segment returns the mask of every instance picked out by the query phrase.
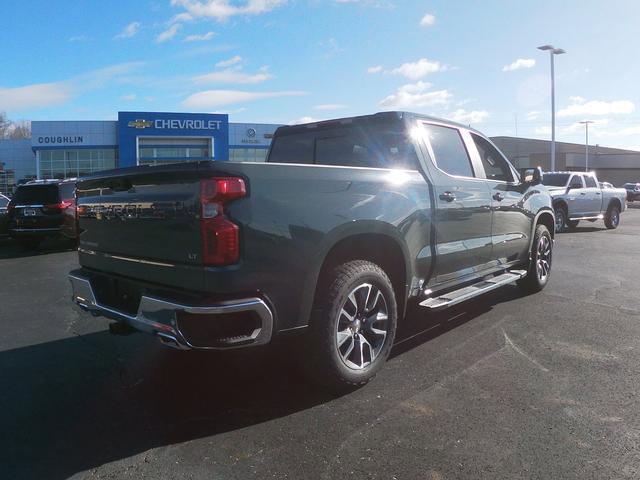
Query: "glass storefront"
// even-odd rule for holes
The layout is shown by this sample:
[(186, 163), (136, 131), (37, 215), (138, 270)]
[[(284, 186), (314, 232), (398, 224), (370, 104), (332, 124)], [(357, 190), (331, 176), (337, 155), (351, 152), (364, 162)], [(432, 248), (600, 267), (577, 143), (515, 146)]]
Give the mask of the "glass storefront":
[(261, 148), (229, 147), (229, 160), (239, 162), (263, 162), (266, 160), (266, 156), (268, 152), (268, 148)]
[(73, 177), (79, 177), (90, 174), (94, 172), (116, 168), (117, 162), (117, 149), (113, 148), (97, 148), (95, 149), (67, 149), (39, 150), (37, 153), (37, 160), (39, 169), (39, 178), (44, 179), (61, 179)]

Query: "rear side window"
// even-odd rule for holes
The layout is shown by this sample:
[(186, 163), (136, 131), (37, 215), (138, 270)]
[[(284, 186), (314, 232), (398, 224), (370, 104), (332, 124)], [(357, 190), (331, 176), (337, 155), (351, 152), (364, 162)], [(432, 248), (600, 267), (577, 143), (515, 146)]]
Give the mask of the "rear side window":
[(586, 187), (589, 188), (596, 188), (597, 186), (595, 179), (592, 177), (587, 175), (587, 176), (583, 177), (585, 178)]
[(514, 180), (512, 171), (509, 165), (505, 159), (495, 147), (485, 139), (475, 134), (471, 134), (481, 159), (485, 173), (487, 179), (511, 182)]
[(582, 177), (579, 175), (574, 175), (571, 179), (569, 186), (571, 188), (583, 188), (583, 184)]
[(58, 193), (58, 187), (57, 183), (52, 185), (38, 185), (20, 186), (16, 191), (14, 198), (14, 203), (17, 205), (41, 205), (54, 204), (59, 202)]
[(435, 158), (434, 161), (439, 168), (449, 174), (456, 176), (473, 177), (474, 175), (468, 154), (459, 131), (454, 128), (428, 124), (424, 124)]
[(304, 132), (287, 135), (275, 135), (268, 160), (269, 162), (284, 163), (310, 164), (314, 163), (315, 134), (311, 132)]

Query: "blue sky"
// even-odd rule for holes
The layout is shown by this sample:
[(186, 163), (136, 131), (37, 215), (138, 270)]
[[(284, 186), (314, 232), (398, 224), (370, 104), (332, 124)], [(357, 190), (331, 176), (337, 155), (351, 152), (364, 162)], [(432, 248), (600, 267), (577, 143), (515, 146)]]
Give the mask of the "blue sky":
[(590, 129), (590, 140), (601, 145), (640, 148), (640, 53), (638, 37), (640, 1), (424, 1), (402, 0), (245, 0), (27, 1), (4, 0), (0, 5), (0, 40), (3, 50), (0, 71), (0, 109), (13, 119), (44, 120), (116, 119), (118, 110), (226, 112), (234, 122), (288, 123), (400, 109), (428, 113), (470, 124), (490, 135), (515, 135), (528, 137), (550, 138), (549, 55), (535, 48), (548, 42), (568, 52), (556, 57), (557, 140), (584, 142), (584, 129), (578, 122), (587, 118), (596, 122)]

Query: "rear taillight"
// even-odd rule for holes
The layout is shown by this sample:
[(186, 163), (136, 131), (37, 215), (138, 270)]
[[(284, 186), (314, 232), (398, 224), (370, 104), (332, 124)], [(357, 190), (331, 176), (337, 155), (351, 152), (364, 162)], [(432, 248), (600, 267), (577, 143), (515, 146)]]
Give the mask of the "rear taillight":
[(230, 177), (232, 178), (213, 178), (202, 180), (200, 184), (201, 216), (201, 229), (203, 260), (206, 265), (219, 266), (233, 264), (239, 262), (240, 251), (239, 227), (224, 215), (224, 205), (228, 202), (246, 196), (246, 187), (243, 178)]
[(73, 205), (74, 202), (71, 200), (63, 200), (58, 203), (45, 205), (43, 206), (43, 210), (48, 213), (62, 212), (63, 211), (67, 208)]

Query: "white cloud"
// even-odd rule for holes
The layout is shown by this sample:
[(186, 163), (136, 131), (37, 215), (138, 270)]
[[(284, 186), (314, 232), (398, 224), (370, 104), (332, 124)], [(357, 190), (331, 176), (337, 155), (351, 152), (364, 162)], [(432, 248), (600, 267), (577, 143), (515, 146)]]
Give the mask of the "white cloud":
[(526, 114), (526, 119), (531, 121), (535, 120), (539, 117), (541, 112), (539, 111), (531, 111)]
[(272, 78), (274, 77), (268, 73), (268, 67), (264, 66), (256, 74), (249, 74), (242, 72), (237, 69), (228, 69), (217, 71), (202, 75), (197, 76), (193, 78), (194, 82), (198, 84), (229, 84), (233, 83), (240, 84), (255, 84), (260, 83)]
[(422, 58), (414, 62), (407, 62), (396, 68), (393, 69), (387, 73), (398, 75), (402, 75), (412, 80), (417, 80), (427, 75), (432, 73), (446, 71), (449, 67), (446, 66), (437, 61), (431, 61), (426, 58)]
[(0, 87), (0, 104), (3, 110), (11, 111), (27, 109), (48, 107), (63, 104), (72, 98), (73, 93), (69, 86), (61, 82), (59, 83), (48, 83), (27, 85), (22, 87), (4, 88)]
[(510, 64), (503, 67), (501, 71), (512, 71), (531, 68), (535, 66), (536, 62), (535, 59), (525, 59), (519, 58)]
[(367, 69), (367, 73), (369, 74), (373, 74), (382, 72), (383, 68), (381, 65), (379, 65), (377, 66), (370, 67)]
[(24, 110), (47, 108), (64, 104), (85, 92), (99, 89), (115, 80), (120, 76), (128, 73), (143, 64), (137, 62), (127, 62), (129, 63), (118, 64), (87, 72), (75, 77), (57, 82), (25, 85), (17, 87), (5, 88), (0, 86), (0, 107), (8, 112), (20, 112)]
[(569, 98), (572, 103), (582, 104), (586, 102), (586, 99), (580, 96), (570, 96)]
[(388, 96), (380, 102), (380, 107), (391, 108), (415, 108), (422, 107), (443, 106), (448, 104), (453, 95), (446, 90), (430, 91), (426, 91), (433, 85), (420, 81), (414, 84), (408, 84), (400, 87), (395, 93)]
[(195, 93), (186, 98), (182, 103), (185, 108), (206, 109), (214, 109), (221, 106), (244, 102), (254, 101), (255, 100), (281, 97), (298, 96), (306, 95), (308, 92), (298, 91), (282, 91), (260, 92), (254, 92), (234, 90), (208, 90)]
[(168, 28), (156, 36), (156, 43), (162, 43), (174, 38), (177, 33), (181, 29), (182, 25), (178, 23), (174, 23)]
[(122, 100), (127, 101), (133, 101), (137, 98), (135, 94), (126, 94), (121, 97)]
[(489, 113), (484, 110), (479, 110), (467, 111), (463, 109), (458, 109), (448, 115), (447, 114), (447, 118), (460, 123), (465, 124), (469, 124), (480, 123), (489, 117)]
[(338, 110), (347, 108), (347, 105), (341, 104), (322, 104), (318, 105), (315, 105), (313, 108), (317, 110)]
[(420, 21), (420, 25), (424, 27), (432, 26), (436, 23), (436, 19), (435, 15), (429, 13), (425, 15), (424, 16)]
[(238, 63), (242, 62), (242, 57), (237, 55), (229, 59), (217, 62), (215, 65), (217, 67), (223, 68), (238, 64)]
[(573, 103), (565, 108), (561, 109), (557, 112), (558, 117), (582, 116), (584, 117), (593, 116), (623, 114), (630, 114), (635, 110), (635, 106), (633, 102), (629, 100), (619, 100), (610, 102), (595, 100), (587, 101), (580, 97), (571, 97)]
[(186, 36), (183, 41), (186, 42), (207, 41), (211, 39), (216, 34), (212, 31), (206, 32), (208, 33), (197, 35), (199, 34), (194, 34)]
[(318, 122), (322, 120), (320, 120), (310, 116), (304, 116), (297, 119), (289, 121), (288, 124), (291, 125), (295, 125)]
[(135, 21), (130, 23), (118, 34), (114, 38), (118, 39), (121, 38), (130, 38), (134, 36), (138, 33), (141, 26), (140, 22)]
[(170, 0), (173, 6), (185, 8), (185, 12), (177, 15), (174, 20), (182, 21), (200, 19), (211, 19), (220, 22), (225, 21), (234, 16), (251, 15), (258, 15), (266, 13), (274, 9), (287, 3), (287, 0), (247, 0), (241, 5), (235, 5), (231, 4), (230, 0)]

